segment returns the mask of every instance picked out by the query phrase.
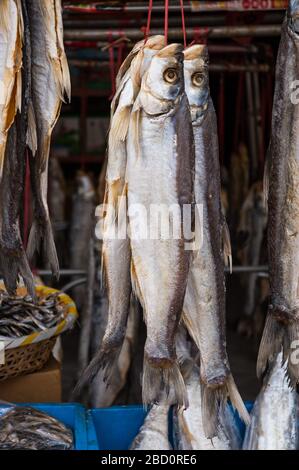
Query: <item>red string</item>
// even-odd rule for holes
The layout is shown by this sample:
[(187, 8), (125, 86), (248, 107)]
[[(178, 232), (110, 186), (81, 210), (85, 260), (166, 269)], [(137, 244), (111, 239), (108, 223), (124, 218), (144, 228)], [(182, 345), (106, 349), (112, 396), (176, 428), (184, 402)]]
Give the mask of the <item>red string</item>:
[(153, 5), (153, 0), (149, 0), (149, 4), (148, 13), (147, 23), (145, 31), (145, 44), (148, 39), (150, 31), (151, 17)]
[(28, 151), (26, 148), (26, 157), (25, 155), (26, 160), (25, 179), (24, 203), (24, 210), (23, 231), (23, 239), (25, 250), (27, 247), (29, 229), (29, 225), (30, 205), (30, 171), (29, 160)]
[(180, 0), (181, 13), (182, 19), (182, 27), (183, 35), (184, 47), (185, 49), (187, 45), (186, 36), (185, 19), (184, 11), (184, 7), (183, 0)]
[(165, 14), (164, 27), (165, 45), (165, 47), (168, 43), (168, 16), (169, 4), (169, 0), (165, 0)]

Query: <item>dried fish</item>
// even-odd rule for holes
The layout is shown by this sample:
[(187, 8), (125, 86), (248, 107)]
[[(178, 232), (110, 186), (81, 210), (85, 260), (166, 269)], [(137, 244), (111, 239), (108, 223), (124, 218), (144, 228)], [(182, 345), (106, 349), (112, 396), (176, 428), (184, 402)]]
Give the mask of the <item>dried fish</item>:
[[(158, 399), (161, 383), (175, 390), (178, 403), (187, 405), (184, 383), (176, 359), (175, 340), (178, 324), (180, 320), (188, 275), (190, 252), (185, 249), (185, 239), (182, 232), (165, 240), (158, 229), (158, 237), (142, 236), (137, 227), (148, 227), (147, 217), (152, 204), (169, 208), (176, 206), (181, 217), (184, 205), (192, 206), (193, 198), (194, 143), (189, 107), (184, 87), (182, 46), (173, 43), (159, 51), (152, 59), (149, 67), (142, 79), (140, 92), (135, 102), (131, 118), (127, 142), (127, 167), (126, 178), (128, 190), (128, 207), (132, 254), (131, 277), (134, 291), (144, 310), (145, 321), (147, 326), (143, 378), (143, 399), (145, 403), (151, 403)], [(138, 218), (138, 224), (134, 224), (133, 207), (137, 204), (145, 208)]]
[(10, 296), (6, 291), (0, 290), (0, 337), (21, 337), (37, 331), (41, 331), (55, 326), (61, 322), (65, 317), (65, 308), (60, 302), (57, 294), (52, 294), (46, 297), (38, 297), (35, 304), (30, 296)]
[(196, 203), (202, 206), (202, 246), (194, 252), (189, 275), (183, 310), (183, 321), (200, 352), (200, 374), (204, 392), (202, 396), (203, 403), (202, 410), (206, 436), (212, 438), (216, 433), (219, 412), (229, 395), (232, 402), (246, 422), (248, 422), (248, 414), (240, 396), (231, 373), (226, 348), (225, 313), (225, 286), (223, 252), (231, 257), (227, 227), (221, 211), (220, 192), (220, 176), (216, 116), (209, 90), (208, 63), (208, 55), (206, 46), (195, 45), (185, 50), (185, 86), (191, 110), (195, 144), (195, 181), (194, 188)]
[(32, 112), (36, 125), (36, 142), (30, 144), (32, 152), (30, 156), (31, 182), (34, 206), (34, 218), (29, 237), (27, 250), (30, 261), (41, 246), (44, 259), (48, 262), (54, 275), (58, 278), (59, 272), (59, 267), (49, 214), (47, 202), (48, 174), (48, 162), (52, 132), (60, 113), (61, 105), (65, 94), (70, 100), (70, 78), (63, 43), (61, 0), (28, 0), (28, 6), (30, 21), (32, 52)]
[(281, 38), (276, 66), (276, 79), (273, 107), (271, 138), (268, 153), (268, 161), (265, 176), (265, 188), (268, 193), (268, 249), (270, 292), (270, 302), (264, 331), (260, 346), (257, 364), (257, 371), (259, 378), (267, 368), (267, 363), (273, 359), (280, 351), (282, 346), (284, 358), (287, 362), (287, 372), (293, 385), (299, 382), (299, 362), (296, 357), (292, 359), (292, 354), (298, 348), (299, 330), (299, 295), (298, 276), (299, 252), (299, 156), (298, 137), (299, 107), (292, 94), (298, 75), (299, 39), (299, 26), (298, 22), (299, 8), (299, 0), (291, 0), (282, 28)]
[(33, 450), (72, 450), (74, 443), (72, 431), (59, 421), (36, 409), (29, 407), (16, 406), (3, 411), (3, 413), (0, 417), (0, 450), (14, 449)]

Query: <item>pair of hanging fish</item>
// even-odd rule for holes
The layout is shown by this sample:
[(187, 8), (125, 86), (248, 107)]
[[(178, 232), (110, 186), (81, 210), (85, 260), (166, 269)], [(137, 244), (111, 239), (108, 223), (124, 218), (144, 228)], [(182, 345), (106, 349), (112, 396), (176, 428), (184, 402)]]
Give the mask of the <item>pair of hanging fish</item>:
[[(178, 405), (188, 406), (188, 399), (175, 348), (178, 326), (182, 320), (200, 353), (200, 372), (203, 391), (202, 397), (205, 431), (208, 437), (214, 436), (217, 428), (219, 409), (228, 396), (244, 420), (248, 422), (248, 416), (231, 374), (226, 350), (225, 329), (225, 297), (223, 251), (223, 237), (225, 254), (230, 255), (229, 238), (220, 207), (220, 182), (216, 118), (209, 92), (207, 47), (197, 44), (185, 50), (178, 44), (165, 45), (163, 36), (155, 36), (137, 44), (120, 69), (117, 80), (117, 92), (112, 103), (111, 121), (108, 146), (107, 186), (106, 195), (107, 209), (104, 222), (103, 257), (109, 302), (108, 323), (102, 344), (76, 388), (76, 393), (102, 369), (107, 381), (124, 340), (132, 290), (142, 305), (147, 329), (147, 336), (144, 353), (143, 388), (143, 402), (150, 403), (157, 401), (162, 387), (175, 393), (175, 400)], [(184, 205), (196, 203), (203, 205), (202, 229), (204, 246), (198, 251), (186, 250), (183, 232), (175, 239), (164, 239), (160, 236), (155, 239), (139, 237), (139, 230), (146, 226), (146, 220), (138, 219), (139, 225), (135, 224), (129, 208), (141, 203), (149, 214), (151, 204), (177, 205), (182, 213)], [(110, 234), (128, 220), (130, 237), (112, 238)], [(125, 196), (128, 206), (128, 211), (120, 211), (119, 196)]]
[[(70, 99), (70, 77), (63, 42), (63, 34), (61, 0), (1, 0), (0, 5), (0, 179), (0, 265), (6, 288), (10, 294), (15, 291), (19, 276), (22, 276), (31, 297), (35, 295), (33, 278), (28, 261), (41, 249), (45, 260), (49, 262), (54, 275), (58, 277), (59, 269), (47, 203), (47, 190), (48, 162), (52, 131), (59, 116), (64, 94)], [(19, 222), (22, 211), (26, 162), (25, 151), (28, 146), (30, 150), (29, 155), (32, 193), (33, 197), (33, 221), (28, 242), (27, 257), (24, 250), (20, 232)]]

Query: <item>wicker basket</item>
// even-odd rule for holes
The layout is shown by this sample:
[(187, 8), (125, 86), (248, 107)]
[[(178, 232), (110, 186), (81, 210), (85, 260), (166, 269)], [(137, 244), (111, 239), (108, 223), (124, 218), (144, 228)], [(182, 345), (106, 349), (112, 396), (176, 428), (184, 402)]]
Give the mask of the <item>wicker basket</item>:
[(32, 373), (42, 368), (48, 361), (56, 340), (56, 338), (54, 337), (49, 339), (17, 348), (9, 349), (5, 350), (5, 364), (0, 366), (0, 381), (3, 381), (9, 378), (15, 377), (26, 374)]

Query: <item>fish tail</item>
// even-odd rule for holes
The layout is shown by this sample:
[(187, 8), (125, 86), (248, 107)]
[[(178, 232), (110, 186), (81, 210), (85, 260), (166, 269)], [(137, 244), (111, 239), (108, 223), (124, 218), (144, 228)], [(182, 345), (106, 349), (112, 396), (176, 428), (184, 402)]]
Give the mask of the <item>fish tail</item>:
[(30, 231), (27, 248), (27, 253), (29, 260), (32, 260), (36, 252), (40, 253), (40, 249), (42, 246), (43, 255), (44, 259), (48, 260), (54, 277), (59, 280), (59, 264), (55, 245), (51, 223), (49, 219), (48, 219), (40, 223), (36, 220), (34, 220)]
[(142, 397), (144, 406), (157, 402), (158, 402), (161, 395), (161, 390), (165, 391), (168, 401), (172, 404), (173, 402), (187, 409), (189, 404), (185, 384), (178, 365), (175, 361), (173, 365), (164, 369), (162, 368), (152, 366), (145, 356), (144, 360), (142, 386)]
[(207, 438), (211, 439), (217, 435), (220, 418), (220, 410), (223, 410), (229, 398), (234, 409), (236, 409), (240, 417), (247, 426), (251, 420), (232, 376), (230, 373), (223, 382), (221, 386), (213, 387), (202, 381), (201, 380), (202, 401), (202, 416), (204, 431)]
[(226, 382), (227, 393), (229, 397), (233, 407), (236, 409), (240, 417), (247, 426), (250, 422), (250, 418), (249, 414), (241, 397), (232, 375), (233, 374), (230, 374)]
[(8, 257), (7, 253), (1, 253), (0, 258), (0, 262), (5, 286), (7, 291), (10, 295), (14, 295), (16, 291), (18, 282), (19, 274), (22, 276), (24, 283), (31, 297), (35, 300), (36, 296), (33, 276), (27, 259), (24, 251), (22, 250), (18, 256), (9, 255)]
[(268, 312), (260, 345), (259, 350), (257, 362), (257, 374), (258, 378), (262, 377), (267, 367), (269, 361), (270, 361), (278, 354), (281, 349), (283, 340), (284, 332), (284, 326), (276, 320), (272, 314)]
[(101, 370), (102, 371), (103, 381), (109, 385), (110, 380), (113, 373), (114, 367), (120, 354), (121, 346), (113, 350), (104, 348), (102, 347), (98, 350), (78, 381), (72, 393), (71, 399), (74, 400), (80, 396), (85, 388), (87, 386), (92, 383)]
[(219, 416), (220, 404), (227, 401), (227, 395), (223, 387), (219, 388), (212, 388), (207, 386), (207, 384), (201, 381), (202, 407), (201, 406), (203, 428), (206, 438), (210, 439), (214, 438), (217, 434), (217, 429), (219, 421)]

